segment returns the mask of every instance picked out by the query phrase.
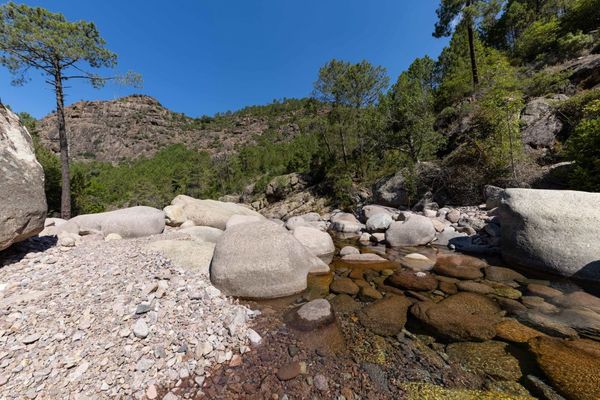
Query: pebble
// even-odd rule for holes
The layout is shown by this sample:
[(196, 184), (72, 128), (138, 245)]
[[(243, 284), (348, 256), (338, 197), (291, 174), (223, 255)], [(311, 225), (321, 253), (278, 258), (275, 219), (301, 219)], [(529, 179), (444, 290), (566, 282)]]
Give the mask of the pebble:
[(135, 336), (141, 339), (145, 339), (149, 334), (149, 329), (146, 323), (143, 319), (138, 319), (133, 328), (133, 332)]
[(301, 374), (305, 374), (307, 370), (306, 363), (304, 362), (295, 361), (285, 365), (281, 367), (277, 370), (277, 376), (279, 380), (285, 381), (290, 380), (295, 378)]
[(322, 392), (325, 392), (329, 390), (329, 386), (327, 378), (324, 375), (320, 374), (316, 374), (313, 379), (313, 383), (316, 389)]

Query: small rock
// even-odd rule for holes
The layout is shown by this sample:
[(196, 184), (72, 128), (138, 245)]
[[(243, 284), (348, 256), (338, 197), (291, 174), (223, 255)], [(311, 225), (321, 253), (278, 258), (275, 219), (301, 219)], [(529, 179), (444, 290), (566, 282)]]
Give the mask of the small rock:
[(314, 376), (313, 382), (316, 389), (322, 392), (325, 392), (329, 390), (329, 386), (327, 378), (323, 375), (322, 374), (318, 374)]
[(134, 325), (133, 330), (134, 335), (139, 338), (143, 339), (147, 337), (149, 333), (149, 328), (145, 321), (142, 319), (138, 319)]
[(287, 381), (295, 378), (301, 374), (305, 374), (307, 370), (305, 362), (294, 361), (285, 365), (281, 367), (277, 370), (277, 378), (283, 381)]

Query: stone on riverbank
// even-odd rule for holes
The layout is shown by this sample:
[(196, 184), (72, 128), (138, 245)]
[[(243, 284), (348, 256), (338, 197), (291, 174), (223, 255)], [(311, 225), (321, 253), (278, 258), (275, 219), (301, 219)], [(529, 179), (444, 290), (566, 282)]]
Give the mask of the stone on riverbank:
[(396, 221), (391, 223), (385, 234), (385, 238), (389, 245), (393, 247), (400, 246), (412, 246), (425, 245), (431, 242), (435, 237), (436, 232), (432, 222), (429, 218), (416, 214), (412, 214), (404, 221)]
[(104, 236), (114, 232), (124, 238), (135, 238), (149, 236), (162, 233), (165, 227), (165, 217), (163, 211), (151, 207), (141, 206), (100, 213), (79, 215), (71, 219), (66, 223), (57, 228), (58, 232), (72, 232), (81, 234), (100, 233)]
[(210, 269), (211, 281), (226, 294), (234, 296), (254, 298), (272, 298), (281, 297), (297, 293), (305, 289), (307, 285), (307, 273), (312, 272), (327, 272), (329, 267), (312, 254), (283, 227), (269, 221), (259, 222), (236, 225), (227, 230), (221, 237), (216, 246)]
[(0, 185), (0, 251), (15, 243), (26, 239), (37, 234), (43, 230), (47, 211), (46, 198), (44, 190), (44, 173), (34, 154), (31, 136), (15, 114), (0, 103), (0, 170), (2, 178)]
[(600, 193), (593, 193), (570, 191), (522, 189), (506, 189), (503, 194), (502, 205), (500, 209), (502, 232), (501, 236), (502, 256), (508, 262), (550, 273), (594, 281), (600, 281), (600, 262), (597, 241), (600, 234)]
[(179, 195), (171, 201), (171, 205), (181, 207), (186, 220), (192, 221), (198, 226), (209, 226), (223, 230), (226, 228), (227, 221), (234, 215), (254, 216), (263, 219), (262, 215), (255, 211), (236, 203), (221, 202), (214, 200), (203, 200), (197, 199), (184, 195)]

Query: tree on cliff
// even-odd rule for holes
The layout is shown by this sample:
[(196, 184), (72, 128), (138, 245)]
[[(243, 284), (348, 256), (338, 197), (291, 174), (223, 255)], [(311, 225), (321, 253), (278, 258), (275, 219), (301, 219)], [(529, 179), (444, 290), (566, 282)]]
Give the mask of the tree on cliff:
[(0, 6), (0, 63), (8, 68), (14, 77), (13, 84), (20, 85), (26, 81), (26, 73), (32, 68), (39, 70), (47, 77), (46, 81), (55, 91), (59, 137), (62, 179), (61, 214), (62, 218), (71, 218), (71, 204), (68, 142), (64, 108), (64, 86), (67, 81), (77, 79), (87, 80), (96, 88), (102, 87), (108, 80), (116, 80), (120, 82), (137, 85), (141, 82), (140, 76), (133, 73), (117, 77), (104, 77), (86, 70), (84, 66), (95, 69), (106, 67), (113, 68), (116, 64), (117, 55), (105, 48), (105, 42), (100, 36), (94, 24), (86, 21), (68, 22), (62, 14), (50, 12), (42, 8), (34, 8), (10, 2)]
[(475, 41), (474, 32), (477, 19), (483, 17), (491, 15), (499, 11), (499, 2), (494, 0), (441, 0), (436, 13), (438, 17), (433, 36), (439, 38), (451, 35), (455, 27), (461, 24), (465, 25), (467, 29), (468, 40), (471, 65), (472, 81), (475, 86), (479, 84), (479, 76), (475, 50)]

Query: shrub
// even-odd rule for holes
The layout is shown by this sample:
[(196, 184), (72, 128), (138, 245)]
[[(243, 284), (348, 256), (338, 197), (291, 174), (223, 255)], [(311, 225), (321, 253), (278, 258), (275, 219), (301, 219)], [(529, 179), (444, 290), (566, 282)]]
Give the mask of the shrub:
[(592, 35), (582, 33), (581, 30), (577, 32), (573, 33), (570, 32), (558, 39), (558, 53), (562, 59), (566, 59), (576, 57), (581, 55), (584, 50), (590, 48), (594, 43), (594, 39)]
[(545, 53), (551, 52), (556, 49), (558, 35), (560, 31), (559, 22), (557, 18), (553, 18), (545, 22), (540, 20), (533, 23), (526, 28), (518, 39), (516, 45), (516, 52), (519, 57), (526, 61), (533, 61), (545, 56)]
[(535, 97), (544, 96), (550, 94), (561, 93), (565, 92), (569, 85), (568, 72), (555, 72), (544, 70), (535, 74), (525, 82), (524, 87), (525, 93), (529, 96)]
[(578, 124), (573, 133), (566, 143), (566, 152), (576, 163), (575, 169), (572, 176), (572, 182), (575, 187), (581, 190), (596, 191), (600, 191), (600, 100), (594, 100), (587, 105), (583, 110), (584, 116), (583, 120)]

